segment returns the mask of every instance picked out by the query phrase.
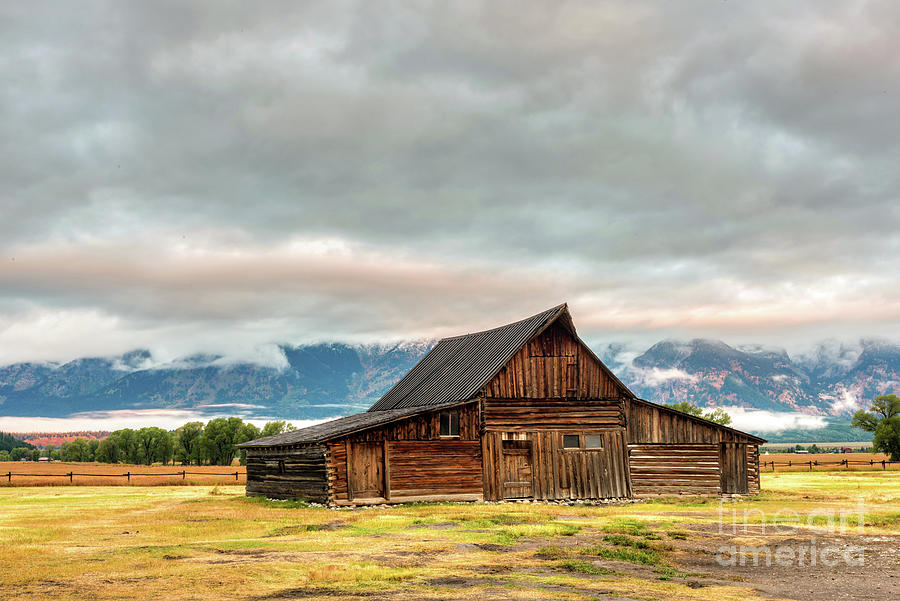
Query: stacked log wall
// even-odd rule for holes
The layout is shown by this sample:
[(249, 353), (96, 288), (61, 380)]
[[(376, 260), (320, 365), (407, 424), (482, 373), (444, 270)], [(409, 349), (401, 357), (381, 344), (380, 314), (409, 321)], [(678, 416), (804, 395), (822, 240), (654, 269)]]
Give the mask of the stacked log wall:
[(328, 498), (327, 466), (325, 445), (313, 444), (291, 446), (247, 449), (247, 478), (246, 493), (251, 496), (262, 496), (281, 499), (303, 499), (314, 502), (326, 502)]
[(721, 493), (720, 482), (719, 444), (644, 444), (642, 445), (629, 445), (630, 472), (633, 494), (637, 497), (661, 495), (717, 495)]

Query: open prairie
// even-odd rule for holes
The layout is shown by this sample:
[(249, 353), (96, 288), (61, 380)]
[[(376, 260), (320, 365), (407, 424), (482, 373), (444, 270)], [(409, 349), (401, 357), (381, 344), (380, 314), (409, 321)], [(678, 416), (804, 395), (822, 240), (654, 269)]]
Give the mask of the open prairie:
[[(0, 462), (0, 486), (61, 486), (65, 485), (86, 486), (158, 486), (192, 484), (203, 484), (207, 485), (244, 483), (246, 479), (246, 468), (242, 466), (153, 466), (118, 464), (51, 462)], [(74, 474), (70, 480), (68, 473)]]
[[(763, 474), (763, 493), (757, 497), (726, 501), (686, 498), (607, 506), (532, 504), (414, 504), (389, 507), (333, 510), (245, 497), (243, 486), (73, 487), (9, 487), (0, 491), (0, 599), (245, 599), (589, 599), (742, 600), (776, 598), (829, 600), (890, 598), (900, 581), (900, 472), (780, 472)], [(834, 527), (841, 511), (846, 513), (843, 527)]]

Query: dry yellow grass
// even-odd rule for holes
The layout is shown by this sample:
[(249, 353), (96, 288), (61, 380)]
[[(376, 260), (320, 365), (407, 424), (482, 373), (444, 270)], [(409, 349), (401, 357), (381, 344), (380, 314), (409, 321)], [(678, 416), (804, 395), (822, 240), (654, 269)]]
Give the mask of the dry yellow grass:
[[(761, 464), (776, 462), (775, 471), (809, 469), (808, 461), (814, 462), (813, 469), (842, 470), (857, 470), (866, 471), (876, 468), (881, 469), (880, 461), (884, 460), (889, 461), (889, 456), (879, 453), (847, 453), (843, 454), (831, 453), (804, 454), (788, 453), (772, 453), (759, 456)], [(900, 463), (886, 464), (885, 469), (900, 470)], [(845, 460), (850, 463), (845, 467), (832, 465)], [(763, 470), (772, 471), (772, 466), (764, 466)], [(792, 462), (792, 466), (786, 465)]]
[[(153, 466), (113, 464), (51, 462), (28, 462), (0, 462), (0, 486), (142, 486), (159, 486), (193, 484), (211, 485), (244, 484), (246, 480), (246, 470), (244, 466)], [(114, 477), (101, 477), (96, 474), (119, 474)], [(67, 476), (70, 472), (75, 474), (71, 480)], [(181, 474), (182, 470), (188, 472), (183, 478)], [(130, 472), (130, 479), (124, 476)], [(12, 473), (11, 478), (6, 477), (8, 473)]]
[[(758, 582), (740, 582), (691, 564), (711, 559), (705, 548), (721, 508), (715, 499), (662, 499), (647, 503), (605, 507), (532, 504), (424, 504), (336, 511), (244, 497), (243, 486), (177, 487), (14, 487), (0, 490), (0, 599), (34, 600), (117, 599), (368, 599), (594, 599), (611, 597), (684, 601), (710, 598), (747, 601), (768, 596), (757, 592)], [(804, 529), (803, 513), (852, 504), (857, 497), (865, 499), (869, 534), (890, 537), (900, 533), (900, 472), (865, 474), (788, 473), (763, 476), (764, 495), (727, 506), (769, 513), (786, 508), (798, 511), (797, 526)], [(577, 555), (600, 544), (607, 533), (636, 531), (654, 535), (647, 539), (665, 560), (661, 565), (638, 565)]]

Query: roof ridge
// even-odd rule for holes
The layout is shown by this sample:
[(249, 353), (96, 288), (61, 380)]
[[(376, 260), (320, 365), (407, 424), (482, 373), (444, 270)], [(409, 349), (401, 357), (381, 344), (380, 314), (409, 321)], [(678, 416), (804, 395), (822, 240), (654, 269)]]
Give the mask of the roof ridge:
[(484, 334), (526, 322), (539, 316), (552, 311), (557, 312), (568, 305), (565, 303), (561, 304), (520, 320), (492, 328), (458, 335), (441, 338), (439, 341), (450, 340), (462, 338), (469, 336), (479, 335)]

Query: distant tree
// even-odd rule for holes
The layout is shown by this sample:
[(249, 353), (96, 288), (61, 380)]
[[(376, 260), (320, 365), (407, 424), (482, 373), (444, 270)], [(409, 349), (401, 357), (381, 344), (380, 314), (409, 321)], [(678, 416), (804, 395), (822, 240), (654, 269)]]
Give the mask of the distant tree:
[(96, 458), (100, 443), (100, 439), (92, 439), (88, 441), (89, 453), (89, 457), (88, 461), (97, 461), (97, 458)]
[(8, 451), (4, 450), (0, 450), (0, 462), (9, 461), (11, 460), (10, 454)]
[(702, 408), (695, 406), (688, 402), (681, 402), (673, 404), (668, 404), (667, 406), (678, 411), (714, 422), (721, 425), (727, 426), (732, 423), (731, 417), (721, 408), (717, 408), (713, 410), (705, 412)]
[(148, 427), (138, 430), (136, 436), (136, 442), (140, 449), (140, 455), (143, 459), (144, 463), (148, 466), (157, 461), (167, 464), (171, 454), (173, 446), (171, 436), (167, 431), (157, 427)]
[[(241, 427), (235, 440), (235, 444), (238, 444), (256, 439), (260, 437), (260, 429), (251, 423), (244, 423)], [(242, 465), (246, 465), (246, 450), (240, 448), (238, 455), (240, 464)]]
[(98, 448), (95, 453), (95, 461), (103, 463), (119, 463), (122, 459), (123, 455), (119, 443), (119, 438), (114, 432), (99, 442)]
[(44, 456), (48, 458), (52, 459), (53, 454), (56, 450), (56, 449), (55, 445), (51, 444), (47, 444), (44, 448)]
[(200, 440), (203, 433), (204, 423), (197, 421), (195, 422), (189, 422), (176, 429), (175, 434), (175, 459), (183, 465), (201, 464), (202, 458)]
[(860, 409), (855, 414), (852, 421), (852, 425), (874, 434), (873, 443), (873, 450), (890, 455), (891, 461), (900, 461), (900, 399), (894, 394), (876, 397), (873, 402), (870, 413)]
[(41, 455), (41, 450), (36, 448), (31, 451), (31, 460), (36, 462), (40, 460)]
[(61, 455), (63, 461), (72, 462), (85, 462), (90, 460), (90, 450), (86, 440), (82, 438), (78, 438), (68, 443), (64, 443), (61, 447)]
[(18, 461), (26, 457), (30, 458), (30, 449), (23, 447), (16, 447), (9, 452), (11, 462), (12, 461)]
[(291, 424), (283, 420), (276, 421), (270, 421), (265, 424), (260, 434), (260, 437), (266, 437), (281, 434), (290, 431), (296, 430), (296, 428)]
[(809, 453), (819, 453), (821, 452), (819, 448), (816, 444), (811, 444), (807, 449)]
[(236, 441), (240, 438), (243, 421), (235, 416), (228, 418), (215, 418), (206, 424), (200, 442), (201, 448), (205, 456), (211, 465), (231, 465), (234, 458)]

